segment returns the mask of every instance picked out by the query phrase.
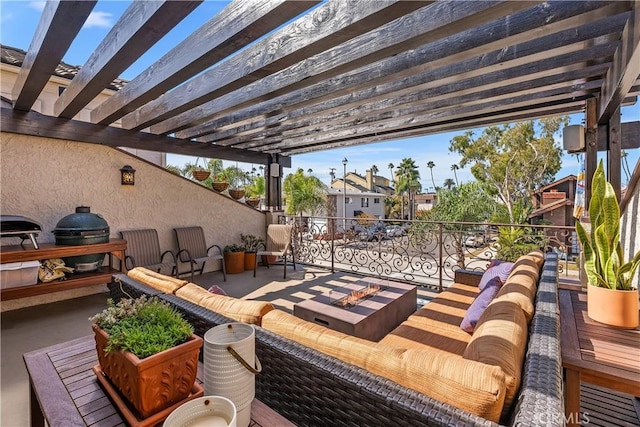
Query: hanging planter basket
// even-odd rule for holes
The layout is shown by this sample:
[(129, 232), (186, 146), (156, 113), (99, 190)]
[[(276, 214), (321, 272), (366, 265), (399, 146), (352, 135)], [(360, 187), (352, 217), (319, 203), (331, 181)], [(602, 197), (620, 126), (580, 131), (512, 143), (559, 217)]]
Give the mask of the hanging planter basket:
[(234, 199), (237, 200), (242, 199), (240, 198), (244, 197), (245, 191), (244, 189), (229, 189), (228, 191), (230, 196)]
[(192, 173), (193, 177), (198, 180), (201, 181), (203, 181), (207, 179), (210, 175), (210, 171), (206, 170), (193, 170)]
[(212, 185), (213, 190), (217, 191), (218, 192), (222, 192), (226, 190), (229, 186), (229, 183), (227, 182), (213, 182)]
[(254, 208), (256, 208), (259, 206), (260, 202), (260, 198), (247, 198), (246, 200), (245, 198), (245, 203), (250, 206)]

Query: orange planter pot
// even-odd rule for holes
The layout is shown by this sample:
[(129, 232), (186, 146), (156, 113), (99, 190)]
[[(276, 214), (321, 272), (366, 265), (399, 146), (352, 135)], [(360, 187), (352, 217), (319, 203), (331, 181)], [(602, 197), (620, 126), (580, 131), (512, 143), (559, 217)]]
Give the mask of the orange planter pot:
[(199, 355), (203, 340), (193, 333), (188, 341), (175, 347), (142, 359), (129, 352), (115, 351), (108, 353), (104, 350), (108, 343), (108, 334), (94, 323), (93, 328), (100, 367), (114, 387), (118, 389), (123, 397), (129, 401), (142, 417), (146, 418), (187, 398), (192, 390), (196, 377)]
[(256, 259), (256, 252), (245, 252), (244, 259), (244, 271), (253, 270), (255, 265)]
[(633, 329), (638, 327), (640, 323), (639, 310), (639, 297), (638, 290), (614, 290), (588, 285), (587, 288), (587, 314), (592, 320), (612, 326), (628, 329)]
[(245, 252), (225, 252), (224, 255), (225, 268), (227, 274), (236, 274), (241, 273), (245, 271), (245, 262), (244, 260), (245, 256)]

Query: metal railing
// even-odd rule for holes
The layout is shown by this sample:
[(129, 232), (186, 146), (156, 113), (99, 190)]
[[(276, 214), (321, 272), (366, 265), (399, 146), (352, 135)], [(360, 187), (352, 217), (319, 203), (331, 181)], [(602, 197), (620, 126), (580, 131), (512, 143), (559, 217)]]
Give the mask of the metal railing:
[(341, 271), (398, 280), (440, 290), (451, 282), (457, 269), (485, 270), (500, 251), (528, 251), (532, 249), (557, 252), (559, 256), (559, 273), (578, 277), (577, 256), (577, 240), (574, 227), (518, 224), (468, 223), (464, 222), (450, 223), (415, 220), (406, 221), (333, 217), (311, 217), (281, 216), (279, 222), (294, 224), (294, 247), (297, 262), (329, 269), (333, 272)]

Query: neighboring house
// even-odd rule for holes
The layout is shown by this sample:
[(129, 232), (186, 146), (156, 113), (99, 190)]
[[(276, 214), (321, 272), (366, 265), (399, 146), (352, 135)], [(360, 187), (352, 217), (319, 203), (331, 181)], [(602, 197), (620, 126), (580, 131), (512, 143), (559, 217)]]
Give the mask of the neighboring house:
[[(56, 69), (34, 104), (32, 110), (49, 116), (54, 116), (54, 105), (59, 96), (68, 86), (78, 72), (80, 67), (61, 62)], [(23, 50), (0, 44), (0, 96), (9, 102), (13, 100), (12, 90), (18, 75), (26, 54)], [(90, 111), (128, 83), (120, 78), (114, 80), (90, 103), (73, 119), (90, 123)], [(166, 166), (166, 153), (128, 148), (122, 149), (160, 166)], [(116, 121), (112, 126), (119, 127), (121, 121)]]
[[(395, 194), (394, 188), (390, 185), (390, 181), (385, 177), (373, 174), (371, 169), (367, 169), (364, 177), (354, 172), (347, 172), (346, 177), (346, 187), (347, 191), (356, 191), (374, 193), (385, 195), (391, 195)], [(343, 191), (344, 183), (342, 178), (333, 178), (331, 184), (332, 189)]]
[[(385, 195), (373, 192), (347, 191), (344, 198), (342, 190), (337, 190), (332, 188), (328, 190), (328, 206), (335, 207), (335, 212), (326, 212), (329, 217), (343, 217), (343, 206), (346, 206), (346, 218), (352, 218), (361, 214), (365, 214), (383, 219), (385, 215), (384, 199)], [(346, 205), (343, 205), (343, 200), (346, 200)]]
[[(574, 175), (569, 175), (535, 191), (532, 202), (534, 209), (529, 217), (531, 224), (546, 224), (556, 226), (567, 226), (574, 227), (575, 221), (573, 214), (577, 177)], [(566, 252), (570, 254), (577, 252), (575, 233), (571, 233), (563, 237), (560, 243), (566, 247)], [(550, 242), (555, 246), (559, 242)]]
[(435, 205), (437, 201), (437, 193), (427, 193), (425, 194), (417, 194), (414, 201), (416, 209), (416, 212), (421, 211), (427, 211), (432, 209)]

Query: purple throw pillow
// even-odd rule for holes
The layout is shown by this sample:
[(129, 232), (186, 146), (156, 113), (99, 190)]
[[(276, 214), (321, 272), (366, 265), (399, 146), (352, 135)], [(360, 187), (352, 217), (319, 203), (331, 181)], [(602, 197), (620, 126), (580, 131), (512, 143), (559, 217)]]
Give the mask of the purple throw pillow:
[(505, 283), (510, 274), (512, 269), (513, 269), (514, 263), (496, 260), (491, 262), (488, 269), (484, 273), (478, 286), (481, 292), (487, 285), (490, 280), (495, 277), (499, 277), (503, 284)]
[(470, 334), (473, 332), (478, 321), (484, 311), (497, 294), (503, 284), (498, 275), (489, 280), (486, 285), (466, 311), (465, 315), (460, 325), (461, 329)]
[(207, 290), (210, 292), (214, 294), (225, 295), (225, 296), (227, 295), (225, 291), (217, 285), (213, 285)]

